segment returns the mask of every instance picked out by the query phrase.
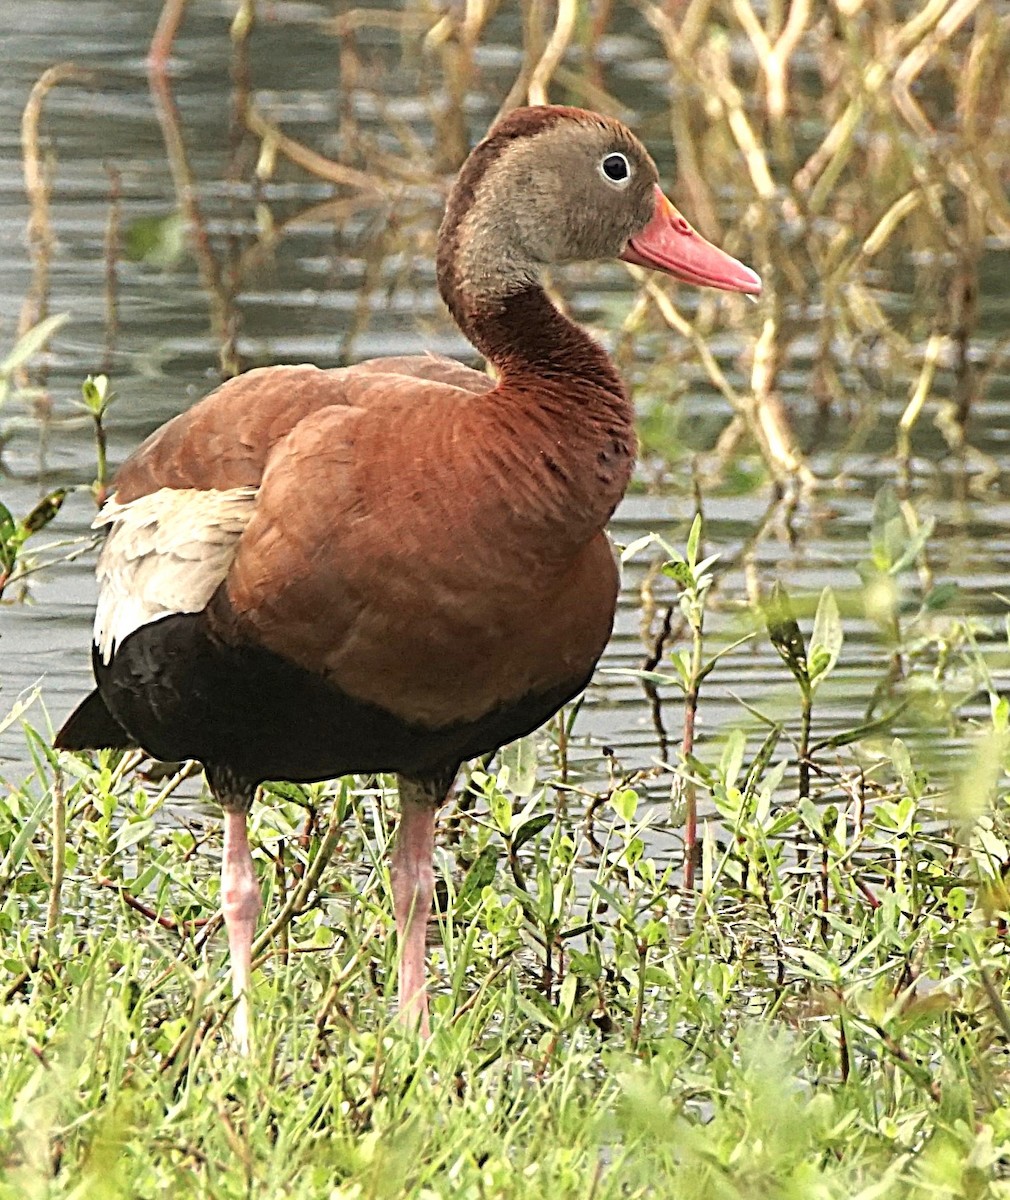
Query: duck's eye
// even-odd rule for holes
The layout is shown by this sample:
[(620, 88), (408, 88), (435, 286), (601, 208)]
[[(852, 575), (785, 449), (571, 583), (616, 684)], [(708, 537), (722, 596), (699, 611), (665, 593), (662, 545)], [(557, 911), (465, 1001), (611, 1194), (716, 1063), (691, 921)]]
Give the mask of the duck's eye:
[(609, 182), (618, 186), (625, 186), (631, 177), (631, 166), (626, 156), (622, 153), (614, 152), (605, 156), (600, 164), (601, 173)]

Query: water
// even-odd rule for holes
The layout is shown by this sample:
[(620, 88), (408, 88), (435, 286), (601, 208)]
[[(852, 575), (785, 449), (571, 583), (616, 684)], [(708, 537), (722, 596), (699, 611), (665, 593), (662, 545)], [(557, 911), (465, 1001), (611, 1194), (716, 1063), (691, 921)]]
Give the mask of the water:
[[(310, 360), (322, 365), (427, 349), (474, 358), (436, 300), (431, 254), (447, 178), (403, 177), (389, 194), (353, 198), (281, 161), (269, 182), (256, 182), (257, 145), (231, 136), (230, 5), (194, 3), (176, 46), (173, 91), (186, 160), (172, 165), (143, 62), (158, 7), (152, 0), (38, 0), (0, 10), (0, 347), (13, 344), (21, 303), (35, 286), (24, 234), (29, 212), (23, 188), (18, 128), (28, 93), (43, 69), (69, 59), (93, 72), (91, 84), (66, 83), (46, 98), (42, 130), (52, 176), (53, 251), (47, 311), (70, 314), (45, 363), (44, 383), (59, 418), (69, 418), (85, 374), (108, 369), (119, 397), (109, 417), (109, 455), (118, 464), (147, 433), (216, 384), (222, 353), (249, 365)], [(794, 594), (814, 594), (829, 584), (845, 599), (856, 591), (875, 492), (896, 474), (888, 450), (908, 393), (891, 389), (866, 397), (866, 372), (824, 412), (812, 400), (813, 345), (800, 338), (783, 378), (785, 402), (815, 475), (832, 482), (794, 504), (778, 500), (766, 481), (752, 487), (753, 457), (705, 491), (705, 543), (723, 556), (708, 630), (718, 646), (750, 628), (741, 613), (749, 582), (783, 579)], [(367, 77), (355, 76), (342, 44), (318, 29), (331, 5), (277, 2), (263, 5), (262, 30), (252, 39), (249, 66), (256, 109), (325, 155), (358, 126), (374, 137), (376, 175), (395, 178), (411, 136), (434, 156), (430, 61), (402, 47), (395, 29), (361, 29), (356, 46)], [(928, 560), (935, 579), (960, 581), (963, 609), (998, 614), (1010, 553), (1005, 414), (1010, 382), (1005, 365), (996, 368), (970, 428), (974, 457), (953, 456), (929, 418), (917, 429), (910, 495), (920, 516), (936, 517)], [(91, 551), (31, 578), (29, 602), (0, 607), (0, 708), (39, 687), (55, 726), (90, 687), (88, 652), (95, 589)], [(647, 444), (638, 479), (612, 526), (619, 544), (656, 529), (682, 546), (694, 509), (689, 452), (710, 449), (731, 412), (689, 355), (679, 377), (688, 389), (676, 409), (642, 398)], [(618, 773), (645, 767), (661, 758), (661, 742), (642, 686), (618, 671), (640, 667), (648, 651), (640, 632), (645, 559), (628, 567), (615, 636), (576, 725), (575, 764), (598, 776), (601, 743), (612, 748)], [(18, 515), (56, 485), (75, 488), (56, 524), (30, 550), (42, 559), (56, 556), (43, 546), (86, 537), (95, 506), (86, 486), (94, 475), (94, 447), (86, 421), (41, 435), (23, 407), (8, 401), (0, 421), (14, 430), (4, 450), (0, 497)], [(671, 169), (665, 120), (669, 74), (636, 15), (627, 12), (600, 48), (608, 87), (632, 112), (664, 171)], [(705, 687), (698, 730), (702, 742), (744, 718), (739, 701), (795, 715), (795, 689), (766, 637), (759, 635), (727, 657)], [(850, 604), (842, 664), (819, 700), (817, 732), (820, 737), (860, 720), (887, 661), (878, 629)], [(611, 344), (634, 299), (622, 267), (573, 268), (563, 280), (575, 314)], [(470, 94), (466, 116), (471, 140), (484, 130), (512, 82), (518, 61), (513, 20), (506, 13), (493, 24), (476, 53), (481, 91)], [(974, 352), (986, 364), (1010, 316), (1004, 281), (1010, 255), (994, 245), (983, 263), (981, 333)], [(187, 171), (220, 273), (213, 300), (205, 266), (171, 236), (181, 170)], [(107, 327), (106, 239), (111, 215), (118, 223), (115, 333)], [(22, 734), (15, 726), (0, 736), (0, 771), (16, 776), (26, 760)], [(735, 335), (720, 332), (710, 343), (735, 386), (745, 387)], [(160, 223), (166, 234), (163, 261), (128, 260), (129, 246)], [(673, 688), (665, 690), (662, 717), (676, 754), (681, 708)], [(635, 378), (649, 378), (649, 346), (664, 354), (674, 334), (643, 338)], [(901, 305), (899, 281), (879, 271), (873, 283), (884, 302)], [(669, 792), (669, 774), (645, 784), (658, 800)], [(952, 392), (952, 376), (940, 372), (932, 400)], [(648, 450), (660, 439), (679, 452), (673, 462)], [(697, 301), (681, 289), (677, 300), (688, 312)]]

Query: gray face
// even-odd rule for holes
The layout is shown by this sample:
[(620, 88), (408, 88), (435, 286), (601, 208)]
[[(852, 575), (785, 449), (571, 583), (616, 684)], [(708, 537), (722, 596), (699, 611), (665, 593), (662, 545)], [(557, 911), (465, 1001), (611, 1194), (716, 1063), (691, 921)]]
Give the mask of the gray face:
[(486, 181), (494, 188), (496, 204), (513, 218), (520, 247), (536, 262), (546, 264), (618, 257), (632, 235), (645, 227), (653, 215), (657, 171), (648, 153), (637, 139), (617, 123), (591, 124), (564, 122), (512, 147)]
[(585, 120), (565, 120), (508, 145), (482, 177), (461, 225), (454, 271), (455, 284), (473, 301), (517, 291), (534, 283), (544, 265), (619, 257), (631, 236), (643, 230), (653, 216), (658, 171), (644, 147), (622, 124), (591, 116)]

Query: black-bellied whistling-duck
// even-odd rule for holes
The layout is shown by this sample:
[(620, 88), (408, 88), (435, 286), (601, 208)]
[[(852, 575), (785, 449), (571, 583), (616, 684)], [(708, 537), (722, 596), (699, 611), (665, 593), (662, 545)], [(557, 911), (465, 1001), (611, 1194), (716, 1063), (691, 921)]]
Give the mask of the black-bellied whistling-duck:
[(758, 294), (758, 275), (700, 237), (662, 194), (649, 153), (621, 123), (575, 108), (537, 107), (513, 111), (472, 151), (452, 189), (438, 239), (438, 287), (459, 327), (495, 368), (497, 379), (438, 356), (386, 358), (335, 371), (295, 365), (258, 369), (233, 379), (153, 434), (121, 468), (96, 524), (110, 528), (100, 560), (93, 657), (97, 686), (69, 719), (55, 741), (63, 749), (139, 746), (157, 758), (199, 760), (226, 819), (221, 894), (230, 947), (238, 1044), (247, 1049), (251, 941), (261, 902), (246, 835), (246, 816), (262, 780), (313, 781), (352, 773), (395, 772), (399, 781), (400, 815), (391, 873), (400, 951), (399, 1006), (428, 1032), (424, 940), (432, 898), (434, 817), (463, 762), (531, 732), (586, 686), (612, 630), (619, 576), (604, 528), (625, 490), (636, 454), (632, 406), (606, 351), (551, 304), (539, 281), (544, 265), (618, 257), (691, 283)]

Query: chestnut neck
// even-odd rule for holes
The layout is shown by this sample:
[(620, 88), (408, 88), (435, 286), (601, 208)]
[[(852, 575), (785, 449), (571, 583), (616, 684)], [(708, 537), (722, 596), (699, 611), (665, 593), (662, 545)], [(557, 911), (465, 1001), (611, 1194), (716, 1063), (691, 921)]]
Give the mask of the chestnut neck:
[(477, 301), (458, 296), (446, 297), (455, 320), (467, 337), (495, 368), (503, 385), (532, 376), (540, 381), (559, 379), (573, 388), (573, 403), (578, 405), (580, 386), (607, 392), (616, 400), (626, 404), (624, 386), (605, 350), (597, 341), (558, 310), (538, 283), (531, 283), (521, 290), (500, 296), (490, 296)]
[(633, 409), (620, 378), (604, 347), (552, 305), (541, 285), (533, 282), (521, 290), (475, 302), (450, 288), (442, 292), (460, 328), (498, 371), (498, 386), (486, 395), (487, 439), (516, 460), (509, 478), (528, 477), (530, 486), (521, 509), (526, 541), (542, 562), (567, 560), (603, 529), (626, 491), (636, 450)]

